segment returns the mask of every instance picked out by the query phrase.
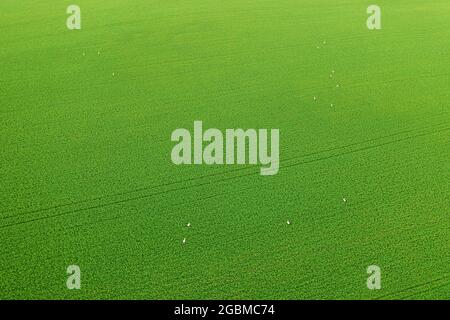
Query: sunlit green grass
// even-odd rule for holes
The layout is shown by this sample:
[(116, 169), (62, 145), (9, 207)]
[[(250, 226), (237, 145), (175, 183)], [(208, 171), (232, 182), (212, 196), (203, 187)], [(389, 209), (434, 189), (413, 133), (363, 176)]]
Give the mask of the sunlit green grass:
[[(69, 31), (66, 27), (68, 1), (0, 1), (0, 298), (66, 299), (107, 298), (170, 299), (376, 299), (419, 299), (450, 298), (449, 139), (450, 125), (450, 2), (446, 0), (424, 1), (413, 0), (377, 1), (382, 10), (382, 30), (369, 31), (366, 26), (368, 1), (294, 0), (76, 1), (82, 12), (82, 30)], [(170, 159), (170, 133), (177, 128), (192, 128), (194, 120), (202, 120), (205, 128), (280, 128), (280, 173), (269, 178), (259, 175), (259, 166), (174, 166)], [(366, 288), (366, 268), (374, 263), (382, 269), (382, 290), (371, 291)], [(72, 264), (81, 266), (81, 291), (66, 289), (66, 267)]]

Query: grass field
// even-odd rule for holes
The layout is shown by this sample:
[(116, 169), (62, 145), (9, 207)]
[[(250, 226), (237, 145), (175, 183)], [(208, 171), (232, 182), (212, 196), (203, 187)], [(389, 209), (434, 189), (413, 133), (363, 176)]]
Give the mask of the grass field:
[[(378, 0), (382, 13), (382, 30), (368, 30), (366, 9), (373, 1), (341, 0), (151, 0), (117, 1), (95, 0), (58, 1), (4, 0), (0, 1), (0, 298), (94, 299), (450, 299), (450, 0)], [(197, 119), (210, 128), (280, 128), (280, 172), (274, 176), (260, 176), (258, 165), (176, 166), (171, 162), (171, 132), (177, 128), (191, 128)], [(66, 29), (66, 7), (74, 2), (81, 7), (82, 30)], [(367, 290), (367, 266), (375, 264), (382, 269), (382, 290)], [(68, 290), (66, 268), (73, 263), (81, 268), (81, 290)]]

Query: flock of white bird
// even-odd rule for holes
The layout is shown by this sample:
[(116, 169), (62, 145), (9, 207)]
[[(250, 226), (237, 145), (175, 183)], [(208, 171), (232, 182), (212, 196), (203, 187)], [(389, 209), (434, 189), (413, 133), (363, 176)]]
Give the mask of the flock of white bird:
[[(329, 76), (331, 80), (334, 76), (335, 72), (335, 70), (332, 70), (330, 75)], [(315, 96), (313, 97), (314, 101), (317, 101), (317, 96)], [(325, 39), (323, 42), (324, 46), (327, 42)], [(341, 86), (338, 84), (336, 84), (336, 88), (338, 88)], [(334, 104), (332, 103), (329, 105), (332, 107), (334, 107)], [(317, 45), (317, 49), (319, 49), (322, 47), (318, 46)]]
[[(101, 54), (100, 49), (98, 52), (97, 50), (97, 55), (100, 55)], [(112, 72), (112, 76), (114, 77), (115, 76), (115, 72)], [(86, 53), (84, 52), (81, 54), (84, 56), (86, 56)]]
[[(183, 244), (187, 243), (186, 242), (186, 238), (183, 238), (182, 243)], [(189, 221), (186, 226), (189, 228), (190, 226), (191, 228), (191, 224)]]
[[(185, 243), (186, 245), (186, 240), (187, 242), (186, 238), (183, 238), (182, 241), (183, 246)], [(347, 200), (344, 196), (342, 199), (342, 200), (345, 204), (347, 201)], [(293, 223), (289, 220), (287, 220), (287, 225), (291, 225)], [(191, 223), (189, 223), (191, 222), (187, 223), (187, 225), (186, 225), (188, 228), (191, 227)]]
[[(335, 73), (335, 70), (332, 70), (330, 75), (330, 79), (332, 79)], [(183, 238), (182, 240), (182, 244), (186, 244), (186, 238)], [(289, 220), (287, 220), (287, 225), (291, 225), (291, 221)], [(191, 227), (191, 223), (190, 222), (186, 225), (188, 228)], [(317, 101), (317, 96), (315, 96), (313, 97), (314, 101)], [(327, 43), (325, 39), (323, 42), (324, 46)], [(343, 202), (347, 202), (346, 198), (343, 198)], [(97, 54), (99, 55), (102, 53), (99, 51), (97, 51)], [(341, 86), (338, 84), (336, 84), (336, 87), (338, 88)], [(81, 54), (84, 56), (87, 54), (84, 52)], [(114, 73), (113, 71), (112, 76), (115, 76), (115, 72)], [(317, 49), (320, 49), (320, 46), (317, 46)], [(333, 105), (335, 104), (331, 104), (331, 107), (335, 106)]]

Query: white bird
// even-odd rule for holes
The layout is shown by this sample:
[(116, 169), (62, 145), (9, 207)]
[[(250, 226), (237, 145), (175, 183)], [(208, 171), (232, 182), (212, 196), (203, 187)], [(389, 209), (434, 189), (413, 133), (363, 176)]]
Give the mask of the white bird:
[(191, 223), (189, 223), (188, 222), (187, 227), (190, 227), (191, 225)]
[(329, 105), (332, 107), (334, 107), (334, 104)]
[(316, 96), (313, 97), (314, 99), (315, 102), (317, 99), (317, 97)]
[(187, 243), (186, 242), (186, 238), (183, 238), (182, 243), (183, 244)]
[(115, 76), (115, 72), (114, 73), (113, 71), (112, 76)]
[(287, 223), (289, 225), (292, 223), (288, 220)]
[(343, 198), (343, 202), (346, 202), (347, 201), (346, 198)]

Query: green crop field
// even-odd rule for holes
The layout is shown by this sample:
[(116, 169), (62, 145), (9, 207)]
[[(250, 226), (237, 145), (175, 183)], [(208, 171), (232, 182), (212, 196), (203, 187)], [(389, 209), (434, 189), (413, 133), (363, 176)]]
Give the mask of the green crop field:
[[(0, 0), (0, 299), (450, 299), (450, 0), (380, 0), (375, 3), (381, 8), (381, 30), (367, 29), (369, 0), (138, 0), (128, 1), (84, 0), (64, 1)], [(260, 174), (261, 164), (175, 165), (171, 160), (171, 133), (179, 127), (192, 131), (196, 119), (206, 128), (280, 129), (279, 173), (267, 177)], [(67, 7), (73, 3), (81, 8), (81, 30), (69, 30)], [(381, 289), (369, 290), (367, 268), (373, 264), (381, 269)], [(72, 265), (80, 266), (81, 288), (69, 290), (67, 268)]]

